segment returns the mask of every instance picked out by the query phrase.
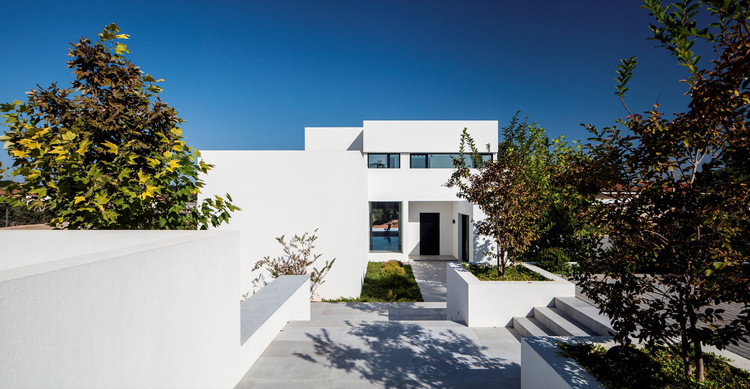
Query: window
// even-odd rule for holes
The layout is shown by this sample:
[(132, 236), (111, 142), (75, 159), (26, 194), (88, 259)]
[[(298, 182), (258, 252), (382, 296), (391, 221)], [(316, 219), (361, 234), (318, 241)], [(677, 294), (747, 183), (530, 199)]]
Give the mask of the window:
[(400, 225), (401, 202), (370, 202), (370, 251), (395, 252), (401, 252)]
[[(461, 154), (437, 153), (432, 154), (410, 154), (410, 168), (454, 168), (453, 159), (457, 159), (461, 157)], [(471, 155), (465, 153), (464, 158), (466, 165), (470, 168), (475, 168)], [(484, 153), (480, 155), (482, 163), (493, 160), (491, 154)]]
[(388, 154), (368, 154), (368, 168), (400, 168), (400, 154), (394, 153)]

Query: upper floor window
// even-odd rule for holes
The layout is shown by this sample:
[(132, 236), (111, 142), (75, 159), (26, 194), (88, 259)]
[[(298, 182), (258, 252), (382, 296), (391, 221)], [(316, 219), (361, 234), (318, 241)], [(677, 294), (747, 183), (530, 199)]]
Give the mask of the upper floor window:
[(400, 168), (400, 154), (394, 153), (396, 154), (391, 153), (389, 154), (368, 154), (368, 168)]
[[(410, 168), (454, 168), (453, 159), (461, 158), (461, 154), (437, 153), (431, 154), (410, 154)], [(465, 153), (464, 158), (466, 165), (470, 168), (475, 168), (471, 155)], [(487, 153), (481, 153), (482, 163), (492, 160), (492, 155)]]

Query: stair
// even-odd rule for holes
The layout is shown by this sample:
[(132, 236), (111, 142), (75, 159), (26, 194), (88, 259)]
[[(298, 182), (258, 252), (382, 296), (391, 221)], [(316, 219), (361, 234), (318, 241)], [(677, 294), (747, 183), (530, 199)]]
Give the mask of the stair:
[(549, 307), (534, 307), (530, 316), (513, 318), (512, 327), (522, 336), (595, 336), (599, 335), (608, 336), (613, 332), (608, 319), (599, 313), (597, 308), (585, 302), (574, 297), (556, 297)]

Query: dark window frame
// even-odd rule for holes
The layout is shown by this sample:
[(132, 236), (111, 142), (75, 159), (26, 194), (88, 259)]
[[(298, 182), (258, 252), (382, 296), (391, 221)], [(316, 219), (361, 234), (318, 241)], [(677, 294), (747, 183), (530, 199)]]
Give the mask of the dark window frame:
[[(368, 153), (368, 159), (367, 163), (368, 165), (368, 169), (396, 169), (400, 168), (400, 153)], [(380, 167), (378, 166), (373, 166), (370, 162), (370, 155), (385, 155), (385, 166)], [(391, 166), (391, 156), (395, 156), (397, 161), (396, 166)]]
[[(445, 156), (458, 157), (461, 153), (410, 153), (410, 169), (450, 169), (454, 166), (448, 167), (434, 167), (430, 165), (431, 156), (438, 156), (436, 155)], [(414, 167), (414, 163), (413, 156), (421, 156), (425, 158), (425, 167)], [(483, 163), (487, 161), (493, 161), (494, 157), (492, 153), (478, 153), (482, 159)], [(470, 157), (470, 154), (464, 154), (469, 157)], [(471, 166), (469, 168), (475, 168), (477, 167)], [(486, 160), (485, 157), (489, 157)]]

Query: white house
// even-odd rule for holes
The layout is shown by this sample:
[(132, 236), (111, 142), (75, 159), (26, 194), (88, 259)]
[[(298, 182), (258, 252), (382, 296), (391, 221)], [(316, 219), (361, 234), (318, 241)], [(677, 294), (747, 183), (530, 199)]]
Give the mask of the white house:
[[(435, 256), (471, 260), (488, 248), (474, 237), (471, 221), (482, 217), (477, 207), (456, 197), (456, 190), (445, 186), (453, 170), (452, 158), (457, 156), (462, 129), (467, 128), (479, 147), (489, 144), (495, 149), (498, 142), (498, 121), (364, 121), (362, 127), (310, 127), (305, 129), (305, 151), (201, 151), (203, 159), (216, 166), (207, 177), (202, 196), (229, 193), (242, 211), (234, 214), (229, 224), (220, 228), (242, 231), (242, 256), (247, 260), (242, 269), (242, 290), (262, 287), (262, 272), (252, 272), (253, 263), (265, 256), (279, 256), (282, 248), (274, 238), (283, 235), (290, 236), (318, 230), (315, 252), (323, 254), (321, 260), (336, 258), (336, 263), (319, 291), (322, 298), (358, 296), (367, 261), (406, 260), (410, 258)], [(492, 158), (489, 153), (482, 158)]]

